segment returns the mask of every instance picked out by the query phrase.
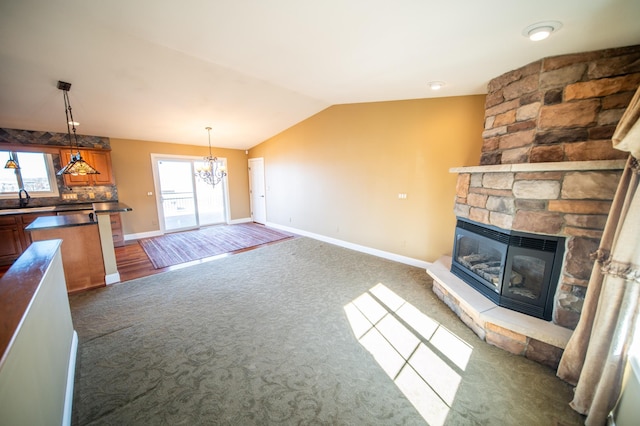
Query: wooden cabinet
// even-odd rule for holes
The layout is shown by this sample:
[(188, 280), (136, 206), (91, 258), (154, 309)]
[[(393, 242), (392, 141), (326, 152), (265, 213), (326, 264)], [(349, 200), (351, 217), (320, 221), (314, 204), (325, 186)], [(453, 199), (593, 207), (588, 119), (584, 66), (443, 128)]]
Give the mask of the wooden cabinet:
[(77, 226), (66, 226), (39, 228), (30, 230), (33, 241), (43, 241), (53, 239), (62, 239), (61, 248), (67, 291), (71, 293), (105, 285), (105, 270), (99, 232), (97, 223), (92, 222)]
[[(110, 151), (92, 150), (80, 150), (81, 157), (99, 172), (99, 174), (93, 175), (63, 175), (66, 186), (92, 186), (111, 185), (115, 184), (113, 177), (111, 163)], [(71, 156), (71, 151), (68, 149), (61, 149), (60, 154), (62, 160), (63, 166), (69, 163)]]
[(114, 247), (120, 247), (125, 245), (124, 237), (122, 229), (121, 217), (120, 213), (111, 213), (110, 216), (111, 225), (113, 241)]
[(20, 227), (21, 223), (18, 216), (12, 215), (0, 217), (0, 265), (8, 265), (13, 263), (22, 253), (25, 249), (21, 236)]
[(31, 213), (27, 214), (20, 214), (0, 216), (0, 265), (10, 265), (21, 255), (32, 242), (29, 232), (24, 231), (24, 228), (32, 222), (38, 217), (55, 215), (55, 213)]
[[(39, 217), (44, 216), (52, 216), (57, 215), (53, 212), (47, 212), (45, 213), (37, 213), (0, 215), (0, 266), (11, 265), (27, 248), (32, 242), (31, 233), (23, 229)], [(114, 247), (120, 247), (125, 245), (124, 237), (120, 213), (111, 213), (110, 218)], [(73, 211), (72, 214), (77, 214)]]

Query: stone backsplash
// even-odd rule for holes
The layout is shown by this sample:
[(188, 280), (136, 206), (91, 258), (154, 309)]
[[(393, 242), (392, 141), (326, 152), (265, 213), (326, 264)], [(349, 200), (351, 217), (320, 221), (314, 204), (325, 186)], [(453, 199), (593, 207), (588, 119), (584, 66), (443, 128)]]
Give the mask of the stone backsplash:
[[(60, 147), (69, 147), (68, 133), (62, 133), (14, 129), (0, 128), (0, 150), (3, 144), (18, 145), (26, 145), (24, 146), (34, 145)], [(80, 148), (102, 149), (109, 150), (111, 149), (109, 138), (98, 136), (81, 135), (77, 134), (77, 142)]]
[(545, 58), (504, 74), (490, 81), (486, 99), (484, 140), (480, 165), (619, 159), (626, 158), (626, 154), (612, 148), (610, 139), (620, 118), (640, 83), (640, 45)]
[[(66, 186), (62, 177), (58, 176), (57, 181), (60, 197), (32, 197), (29, 202), (29, 207), (37, 207), (55, 205), (114, 201), (118, 200), (118, 193), (116, 185), (96, 186), (78, 186), (70, 187)], [(0, 150), (9, 145), (14, 148), (19, 145), (30, 146), (65, 147), (69, 147), (68, 134), (62, 133), (1, 128), (0, 128)], [(109, 138), (97, 136), (78, 135), (78, 144), (80, 148), (102, 149), (107, 150), (111, 149)], [(15, 199), (0, 199), (0, 208), (16, 208), (19, 200)], [(60, 155), (52, 154), (54, 169), (58, 170), (62, 168)], [(75, 194), (77, 199), (66, 200), (62, 199), (63, 194)]]

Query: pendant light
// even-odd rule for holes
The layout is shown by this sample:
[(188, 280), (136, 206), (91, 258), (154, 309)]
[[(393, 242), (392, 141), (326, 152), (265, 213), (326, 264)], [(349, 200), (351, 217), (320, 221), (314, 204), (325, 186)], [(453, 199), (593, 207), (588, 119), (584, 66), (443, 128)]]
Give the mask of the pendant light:
[(6, 163), (4, 167), (6, 169), (20, 169), (19, 165), (16, 160), (13, 156), (13, 152), (10, 151), (9, 154), (9, 159)]
[[(80, 153), (77, 138), (75, 125), (79, 124), (73, 120), (72, 110), (67, 92), (70, 90), (71, 84), (66, 82), (58, 81), (57, 88), (63, 91), (63, 94), (65, 106), (65, 113), (67, 124), (68, 135), (70, 147), (70, 159), (69, 163), (57, 172), (57, 175), (63, 175), (67, 174), (72, 175), (76, 175), (99, 174), (99, 172), (85, 161), (83, 159)], [(73, 137), (72, 139), (71, 131), (73, 131)], [(77, 152), (74, 154), (74, 150)]]
[(219, 166), (217, 157), (213, 156), (211, 151), (210, 132), (212, 128), (210, 127), (204, 128), (208, 131), (209, 141), (209, 156), (203, 158), (206, 163), (204, 167), (199, 167), (196, 169), (195, 176), (208, 184), (214, 186), (222, 181), (222, 180), (227, 174), (225, 168)]

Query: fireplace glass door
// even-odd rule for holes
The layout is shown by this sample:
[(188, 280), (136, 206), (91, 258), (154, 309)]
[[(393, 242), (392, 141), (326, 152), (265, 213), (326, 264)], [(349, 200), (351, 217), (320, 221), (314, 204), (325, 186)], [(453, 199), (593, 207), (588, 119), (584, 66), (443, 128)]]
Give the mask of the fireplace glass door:
[(509, 277), (505, 277), (502, 292), (502, 304), (521, 311), (535, 315), (542, 315), (549, 296), (549, 289), (554, 261), (554, 252), (550, 252), (515, 246), (510, 246), (505, 270)]
[(455, 259), (457, 264), (461, 266), (458, 272), (465, 274), (475, 283), (476, 288), (491, 298), (495, 300), (501, 292), (501, 287), (503, 280), (503, 275), (504, 265), (506, 258), (506, 245), (500, 242), (475, 233), (470, 232), (464, 229), (456, 229)]

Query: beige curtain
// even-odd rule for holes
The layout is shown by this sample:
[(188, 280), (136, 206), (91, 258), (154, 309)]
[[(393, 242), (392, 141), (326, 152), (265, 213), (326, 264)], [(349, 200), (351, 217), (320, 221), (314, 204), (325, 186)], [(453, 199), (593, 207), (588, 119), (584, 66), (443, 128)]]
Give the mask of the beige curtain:
[(614, 199), (599, 248), (595, 255), (596, 260), (589, 283), (580, 320), (565, 350), (557, 372), (559, 377), (576, 386), (573, 400), (570, 404), (573, 409), (587, 416), (585, 425), (604, 425), (620, 394), (622, 378), (639, 315), (640, 299), (640, 196), (637, 192), (639, 180), (640, 136), (640, 88), (636, 93), (621, 120), (613, 137), (614, 147), (630, 153)]

